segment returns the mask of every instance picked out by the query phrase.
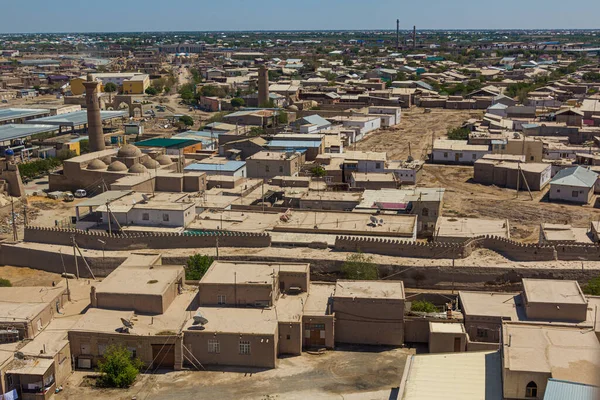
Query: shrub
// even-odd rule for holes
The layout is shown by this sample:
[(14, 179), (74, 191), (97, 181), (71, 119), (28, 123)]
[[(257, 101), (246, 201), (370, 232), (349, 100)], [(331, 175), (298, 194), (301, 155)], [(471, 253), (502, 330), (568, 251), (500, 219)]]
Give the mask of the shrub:
[(179, 118), (179, 122), (180, 122), (186, 126), (193, 126), (194, 122), (193, 118), (189, 116), (185, 115), (184, 115)]
[(372, 262), (372, 257), (364, 255), (365, 254), (359, 252), (348, 256), (341, 268), (341, 272), (345, 279), (360, 280), (375, 280), (379, 277), (377, 265)]
[(411, 307), (411, 311), (420, 312), (433, 313), (438, 311), (436, 306), (433, 303), (426, 301), (417, 300), (417, 301), (412, 302)]
[(25, 163), (18, 164), (20, 175), (24, 178), (33, 178), (37, 176), (45, 174), (54, 169), (62, 165), (62, 161), (58, 158), (49, 158), (45, 159), (41, 159)]
[(231, 106), (235, 108), (243, 107), (245, 105), (245, 101), (241, 98), (233, 98), (231, 101)]
[(0, 287), (12, 287), (12, 283), (8, 280), (3, 278), (0, 278)]
[(597, 296), (600, 296), (600, 276), (590, 280), (584, 288), (583, 290), (585, 294)]
[(326, 172), (325, 168), (319, 165), (317, 165), (311, 169), (311, 172), (314, 177), (321, 177), (325, 176)]
[(98, 370), (101, 374), (97, 381), (97, 385), (103, 387), (126, 388), (132, 385), (136, 378), (143, 364), (138, 358), (132, 358), (130, 353), (127, 347), (111, 345), (107, 349), (103, 357), (103, 361), (98, 361)]
[(146, 95), (147, 94), (153, 96), (158, 94), (159, 92), (155, 87), (151, 86), (145, 90)]
[(212, 257), (206, 255), (198, 254), (194, 254), (188, 258), (185, 269), (186, 279), (189, 280), (200, 280), (204, 275), (207, 271), (214, 260)]
[(449, 140), (467, 140), (470, 132), (468, 128), (454, 128), (456, 129), (449, 130), (447, 134)]

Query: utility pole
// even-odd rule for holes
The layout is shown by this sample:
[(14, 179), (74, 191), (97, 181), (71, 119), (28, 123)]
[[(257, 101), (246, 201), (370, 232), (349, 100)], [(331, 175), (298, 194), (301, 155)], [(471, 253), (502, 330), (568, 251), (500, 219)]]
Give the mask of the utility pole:
[(23, 205), (24, 224), (24, 226), (26, 226), (28, 225), (27, 212), (27, 205), (25, 202)]
[[(219, 238), (220, 237), (216, 236), (216, 257), (218, 261), (219, 259)], [(218, 233), (217, 234), (218, 236)]]
[(75, 261), (76, 275), (76, 276), (78, 280), (80, 276), (79, 273), (77, 256), (77, 251), (75, 241), (75, 237), (73, 236), (71, 236), (72, 241), (73, 245), (74, 263)]
[(261, 186), (262, 190), (262, 194), (261, 196), (262, 200), (262, 212), (263, 214), (265, 210), (264, 199), (264, 179)]
[(69, 281), (62, 253), (62, 249), (59, 249), (59, 253), (60, 255), (63, 268), (63, 272), (66, 282), (67, 292), (68, 300), (71, 301), (71, 295), (69, 287)]
[(16, 221), (14, 209), (14, 200), (12, 196), (11, 197), (11, 216), (12, 220), (13, 236), (13, 240), (17, 242), (18, 238), (16, 226)]
[(111, 226), (111, 217), (109, 207), (109, 201), (107, 201), (106, 204), (107, 211), (108, 223), (108, 228), (109, 234), (112, 233)]

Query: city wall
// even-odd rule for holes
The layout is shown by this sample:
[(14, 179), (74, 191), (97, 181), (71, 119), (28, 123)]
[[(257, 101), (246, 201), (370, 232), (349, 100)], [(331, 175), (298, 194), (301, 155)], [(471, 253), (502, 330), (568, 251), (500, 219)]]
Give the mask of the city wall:
[(48, 228), (27, 226), (24, 232), (24, 241), (29, 242), (71, 246), (73, 237), (79, 247), (88, 249), (103, 250), (129, 250), (214, 247), (218, 246), (223, 247), (268, 247), (272, 244), (270, 235), (262, 233), (252, 233), (221, 231), (204, 232), (177, 233), (135, 232), (124, 234), (110, 234), (103, 232), (70, 229)]

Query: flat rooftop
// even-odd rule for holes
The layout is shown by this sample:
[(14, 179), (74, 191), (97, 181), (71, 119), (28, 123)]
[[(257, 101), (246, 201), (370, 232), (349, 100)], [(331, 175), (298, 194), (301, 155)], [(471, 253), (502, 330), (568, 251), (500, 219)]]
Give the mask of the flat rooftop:
[(273, 335), (276, 333), (278, 324), (276, 311), (272, 308), (256, 309), (252, 308), (200, 307), (199, 310), (209, 322), (202, 327), (194, 324), (193, 319), (189, 319), (186, 323), (184, 329), (186, 333), (192, 333), (196, 331), (204, 333), (222, 333), (237, 334), (260, 335)]
[(310, 315), (317, 316), (328, 315), (330, 298), (332, 297), (337, 284), (321, 282), (313, 282), (309, 284), (308, 295), (304, 308), (304, 315)]
[(0, 323), (8, 323), (12, 322), (19, 323), (19, 322), (23, 323), (27, 321), (31, 322), (32, 318), (41, 313), (48, 305), (45, 303), (10, 302), (0, 301)]
[(51, 287), (44, 286), (18, 287), (4, 287), (0, 288), (0, 302), (13, 303), (41, 303), (46, 304), (53, 301), (58, 296), (66, 292), (66, 287), (63, 279), (57, 282), (57, 286)]
[(541, 225), (547, 241), (560, 241), (580, 243), (593, 243), (591, 235), (588, 235), (588, 228), (575, 228), (570, 225), (552, 224), (545, 223)]
[(433, 146), (434, 150), (439, 150), (462, 151), (460, 150), (469, 151), (489, 151), (489, 145), (474, 145), (468, 144), (468, 140), (454, 140), (436, 139)]
[(205, 284), (272, 284), (275, 275), (280, 271), (303, 273), (309, 273), (309, 263), (263, 263), (224, 261), (214, 261), (213, 263), (201, 280), (200, 285)]
[(10, 374), (25, 375), (30, 375), (43, 376), (54, 363), (54, 359), (44, 358), (40, 358), (36, 357), (36, 358), (19, 359), (15, 358), (11, 363), (6, 373)]
[(468, 218), (446, 217), (439, 217), (436, 227), (438, 237), (461, 237), (468, 238), (486, 235), (492, 235), (510, 239), (510, 232), (508, 220), (504, 219), (490, 220), (492, 219)]
[(437, 333), (465, 333), (465, 329), (463, 323), (453, 323), (435, 322), (431, 321), (429, 325), (430, 332)]
[(352, 178), (357, 182), (384, 182), (382, 183), (396, 182), (395, 175), (392, 173), (368, 173), (352, 172)]
[(183, 266), (177, 265), (138, 266), (128, 265), (121, 265), (106, 277), (103, 281), (96, 285), (96, 290), (97, 294), (106, 293), (121, 294), (125, 295), (130, 294), (162, 295), (167, 289), (183, 272)]
[(363, 281), (337, 280), (335, 290), (334, 297), (339, 298), (356, 298), (379, 299), (390, 299), (405, 300), (403, 281)]
[(522, 282), (525, 294), (529, 303), (574, 304), (587, 304), (587, 301), (581, 290), (577, 281), (548, 279), (527, 279), (523, 278)]
[(600, 343), (594, 331), (589, 329), (580, 329), (568, 327), (554, 327), (535, 325), (525, 325), (508, 323), (503, 325), (504, 361), (504, 368), (515, 371), (550, 373), (553, 378), (593, 385), (600, 385)]
[(48, 125), (41, 125), (9, 124), (4, 125), (0, 125), (0, 141), (9, 141), (15, 139), (24, 138), (41, 133), (57, 131), (55, 130), (59, 129), (54, 126)]
[(279, 297), (276, 301), (274, 307), (276, 311), (277, 318), (279, 322), (298, 322), (302, 320), (304, 306), (306, 302), (308, 294), (304, 292), (296, 295), (284, 294)]
[(480, 292), (459, 291), (459, 295), (463, 312), (465, 316), (479, 316), (502, 317), (512, 321), (519, 321), (518, 313), (517, 302), (521, 303), (520, 294), (516, 293)]
[(401, 400), (502, 400), (502, 383), (501, 357), (499, 352), (465, 352), (463, 353), (435, 354), (412, 355), (410, 361), (410, 365), (406, 380), (404, 391)]

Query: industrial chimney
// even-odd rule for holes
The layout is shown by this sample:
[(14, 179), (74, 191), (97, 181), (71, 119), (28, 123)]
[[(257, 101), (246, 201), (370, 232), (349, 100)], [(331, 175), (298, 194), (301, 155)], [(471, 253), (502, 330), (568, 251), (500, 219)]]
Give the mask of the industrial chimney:
[(397, 23), (396, 36), (396, 52), (400, 51), (399, 50), (399, 19), (397, 19)]
[(416, 26), (413, 26), (413, 49), (417, 48), (416, 47)]
[(268, 71), (264, 64), (259, 67), (258, 78), (258, 105), (261, 106), (269, 103), (269, 84)]
[(90, 150), (93, 152), (103, 150), (105, 149), (104, 137), (100, 112), (99, 93), (99, 82), (94, 80), (91, 74), (87, 74), (87, 81), (82, 83), (86, 90), (86, 100), (88, 127), (88, 133)]

